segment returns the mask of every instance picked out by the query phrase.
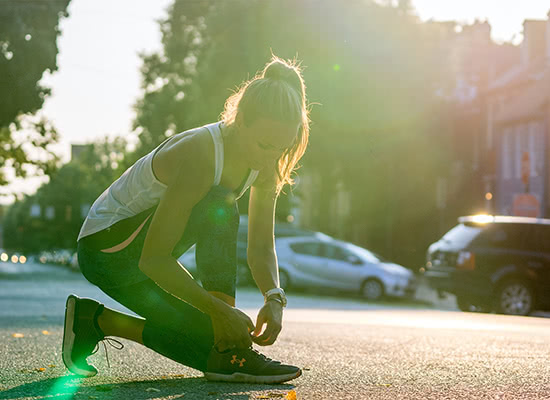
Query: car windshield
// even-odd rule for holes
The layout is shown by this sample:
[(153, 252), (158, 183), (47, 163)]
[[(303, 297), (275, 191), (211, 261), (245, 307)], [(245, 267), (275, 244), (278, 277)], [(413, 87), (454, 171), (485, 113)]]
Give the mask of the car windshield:
[(459, 247), (465, 247), (469, 245), (479, 234), (482, 230), (482, 227), (478, 226), (473, 226), (469, 225), (459, 224), (446, 233), (441, 240), (445, 242), (450, 243)]
[(348, 243), (343, 247), (353, 252), (366, 261), (372, 263), (379, 263), (380, 261), (384, 261), (381, 256), (379, 256), (374, 253), (370, 251), (350, 243)]

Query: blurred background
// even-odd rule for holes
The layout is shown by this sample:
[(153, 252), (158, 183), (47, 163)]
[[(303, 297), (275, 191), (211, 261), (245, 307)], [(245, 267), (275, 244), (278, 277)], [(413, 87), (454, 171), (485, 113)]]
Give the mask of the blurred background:
[[(225, 100), (240, 82), (253, 76), (274, 55), (302, 61), (313, 123), (309, 147), (297, 173), (297, 185), (286, 189), (278, 203), (277, 220), (355, 244), (415, 271), (425, 262), (427, 247), (457, 223), (458, 216), (482, 213), (547, 217), (550, 212), (548, 151), (550, 74), (550, 7), (546, 1), (505, 1), (365, 0), (361, 1), (299, 0), (163, 1), (3, 0), (0, 9), (0, 245), (7, 257), (39, 255), (44, 251), (72, 256), (81, 224), (94, 200), (130, 165), (170, 135), (217, 120)], [(241, 214), (247, 211), (247, 195), (239, 203)]]

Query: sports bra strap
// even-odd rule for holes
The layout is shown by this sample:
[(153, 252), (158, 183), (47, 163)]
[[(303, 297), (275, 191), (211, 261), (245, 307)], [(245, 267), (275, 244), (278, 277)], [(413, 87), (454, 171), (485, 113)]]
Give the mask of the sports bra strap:
[(224, 162), (224, 158), (223, 139), (221, 134), (220, 127), (221, 122), (217, 122), (205, 126), (211, 134), (214, 144), (215, 148), (215, 168), (214, 185), (219, 185), (222, 175)]

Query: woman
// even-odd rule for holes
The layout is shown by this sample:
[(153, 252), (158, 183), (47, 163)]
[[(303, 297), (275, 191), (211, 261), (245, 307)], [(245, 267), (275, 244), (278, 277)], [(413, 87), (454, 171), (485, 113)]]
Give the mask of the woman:
[[(279, 288), (278, 269), (274, 243), (274, 212), (277, 197), (284, 184), (292, 184), (291, 173), (307, 147), (309, 124), (304, 82), (299, 67), (274, 56), (263, 71), (227, 99), (220, 122), (189, 130), (169, 138), (134, 164), (94, 202), (78, 236), (78, 261), (84, 276), (110, 296), (143, 318), (134, 317), (105, 307), (95, 300), (69, 296), (66, 305), (63, 345), (63, 360), (68, 369), (79, 376), (94, 376), (98, 371), (85, 360), (106, 336), (122, 337), (142, 344), (176, 361), (204, 372), (206, 379), (239, 382), (271, 383), (288, 381), (302, 375), (299, 368), (268, 359), (252, 348), (252, 342), (263, 346), (273, 344), (281, 329), (283, 308), (286, 304), (285, 292)], [(235, 308), (236, 258), (236, 242), (239, 217), (236, 201), (250, 186), (248, 242), (248, 261), (255, 281), (265, 298), (255, 326), (247, 315)], [(203, 287), (197, 284), (177, 259), (195, 242), (197, 267)]]

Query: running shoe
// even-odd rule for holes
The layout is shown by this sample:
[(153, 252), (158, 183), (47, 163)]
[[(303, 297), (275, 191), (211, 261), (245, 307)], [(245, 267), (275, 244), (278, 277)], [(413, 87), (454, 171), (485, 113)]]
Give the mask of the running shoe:
[(65, 365), (72, 373), (85, 377), (91, 377), (97, 374), (97, 369), (92, 365), (88, 364), (87, 357), (96, 352), (96, 348), (99, 342), (105, 338), (105, 337), (98, 324), (97, 319), (103, 310), (104, 305), (92, 299), (80, 298), (72, 294), (66, 300), (64, 331), (62, 349), (62, 358)]
[(220, 353), (215, 347), (211, 351), (207, 363), (207, 371), (204, 373), (207, 380), (216, 381), (254, 383), (262, 383), (269, 384), (285, 382), (299, 377), (302, 373), (300, 368), (282, 363), (268, 358), (251, 347), (246, 349), (230, 349)]

